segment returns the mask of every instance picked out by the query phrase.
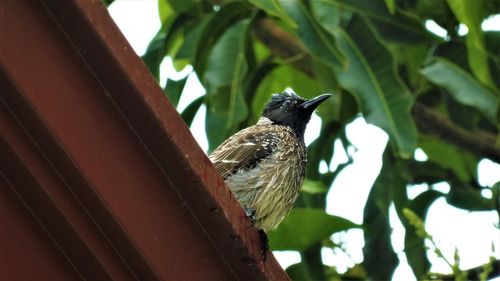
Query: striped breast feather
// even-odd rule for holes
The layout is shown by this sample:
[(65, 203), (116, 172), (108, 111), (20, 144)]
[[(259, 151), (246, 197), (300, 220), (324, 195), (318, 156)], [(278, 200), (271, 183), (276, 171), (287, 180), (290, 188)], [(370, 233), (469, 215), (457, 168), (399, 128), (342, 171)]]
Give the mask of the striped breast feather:
[(273, 128), (266, 128), (262, 126), (252, 126), (237, 133), (229, 138), (218, 147), (209, 157), (212, 162), (221, 176), (225, 180), (230, 176), (242, 169), (252, 169), (264, 159), (273, 153), (279, 144), (280, 140), (279, 136)]

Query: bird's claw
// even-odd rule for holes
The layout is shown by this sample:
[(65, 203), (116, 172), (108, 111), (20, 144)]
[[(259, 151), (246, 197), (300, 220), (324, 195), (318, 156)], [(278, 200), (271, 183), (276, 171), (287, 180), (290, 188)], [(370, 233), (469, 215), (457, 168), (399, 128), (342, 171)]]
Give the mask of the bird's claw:
[[(261, 252), (264, 262), (267, 258), (267, 253), (269, 249), (269, 242), (267, 234), (261, 229), (258, 230), (260, 241)], [(256, 222), (256, 209), (251, 207), (246, 207), (244, 208), (245, 212), (245, 214), (251, 221), (253, 226)]]
[(245, 212), (245, 214), (251, 221), (253, 226), (256, 222), (256, 209), (251, 207), (246, 207), (244, 208)]
[(266, 261), (267, 257), (267, 253), (269, 250), (269, 242), (267, 234), (261, 229), (258, 230), (260, 241), (261, 251), (263, 258), (264, 261)]

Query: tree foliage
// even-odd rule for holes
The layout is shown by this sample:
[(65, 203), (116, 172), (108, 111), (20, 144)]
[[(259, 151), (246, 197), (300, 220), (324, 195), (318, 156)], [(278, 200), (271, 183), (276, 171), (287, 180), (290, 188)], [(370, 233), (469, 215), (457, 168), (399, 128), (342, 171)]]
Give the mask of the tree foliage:
[[(320, 247), (336, 247), (329, 238), (334, 233), (352, 228), (362, 227), (365, 236), (364, 261), (343, 275), (353, 278), (389, 279), (398, 263), (390, 242), (389, 207), (393, 202), (406, 229), (405, 252), (409, 263), (418, 279), (427, 275), (430, 267), (423, 237), (418, 235), (402, 212), (407, 208), (425, 220), (427, 209), (438, 198), (444, 197), (450, 205), (469, 210), (495, 210), (499, 212), (499, 184), (493, 187), (479, 186), (477, 179), (477, 162), (485, 158), (500, 162), (499, 114), (500, 60), (500, 31), (483, 31), (481, 24), (485, 18), (500, 12), (500, 1), (426, 0), (257, 0), (237, 1), (225, 0), (195, 1), (159, 0), (159, 10), (162, 26), (150, 44), (143, 59), (158, 80), (160, 62), (169, 55), (179, 69), (190, 63), (206, 90), (206, 95), (193, 101), (181, 114), (189, 125), (201, 105), (206, 105), (206, 128), (210, 151), (233, 133), (254, 123), (271, 94), (290, 87), (306, 98), (328, 91), (335, 94), (317, 111), (322, 120), (321, 135), (310, 145), (306, 184), (294, 210), (278, 229), (270, 235), (272, 249), (301, 251), (302, 262), (287, 269), (292, 278), (314, 280), (344, 277), (321, 263)], [(368, 197), (362, 226), (325, 213), (326, 193), (345, 164), (332, 171), (320, 174), (319, 165), (324, 159), (328, 164), (333, 156), (333, 143), (339, 139), (346, 148), (351, 145), (345, 135), (345, 126), (359, 115), (385, 131), (390, 139), (383, 157), (383, 167)], [(175, 105), (184, 92), (185, 80), (168, 82), (164, 91)], [(434, 35), (424, 25), (430, 19), (447, 31), (445, 38)], [(413, 199), (408, 198), (407, 189), (416, 184), (426, 184), (429, 189)], [(434, 190), (433, 184), (446, 181), (451, 187), (447, 194)], [(413, 157), (416, 148), (422, 149), (429, 158), (424, 162), (416, 161)], [(492, 189), (493, 199), (486, 198), (481, 195), (482, 189)], [(459, 25), (465, 25), (469, 31), (466, 35), (459, 35)]]

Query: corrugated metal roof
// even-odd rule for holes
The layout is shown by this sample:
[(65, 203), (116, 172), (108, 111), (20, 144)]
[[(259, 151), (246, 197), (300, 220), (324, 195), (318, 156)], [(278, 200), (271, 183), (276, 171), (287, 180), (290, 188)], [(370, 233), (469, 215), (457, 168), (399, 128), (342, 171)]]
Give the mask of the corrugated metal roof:
[(284, 280), (289, 279), (270, 253), (266, 262), (262, 261), (257, 233), (196, 142), (182, 119), (171, 105), (142, 62), (133, 51), (98, 0), (59, 1), (55, 0), (35, 1), (6, 0), (0, 3), (0, 223), (0, 280), (255, 280)]

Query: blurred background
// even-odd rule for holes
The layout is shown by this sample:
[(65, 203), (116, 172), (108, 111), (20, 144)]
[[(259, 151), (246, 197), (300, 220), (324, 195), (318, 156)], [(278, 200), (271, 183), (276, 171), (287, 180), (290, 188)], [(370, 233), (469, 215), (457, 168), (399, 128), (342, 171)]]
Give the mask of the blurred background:
[(269, 234), (271, 249), (292, 280), (414, 280), (431, 279), (454, 280), (500, 280), (500, 140), (499, 136), (500, 38), (500, 0), (249, 0), (245, 1), (105, 0), (109, 12), (136, 52), (144, 61), (190, 128), (200, 145), (208, 154), (230, 135), (256, 122), (264, 105), (273, 93), (289, 90), (307, 98), (326, 92), (335, 94), (321, 106), (310, 122), (305, 136), (309, 151), (307, 179), (293, 211), (276, 230)]

